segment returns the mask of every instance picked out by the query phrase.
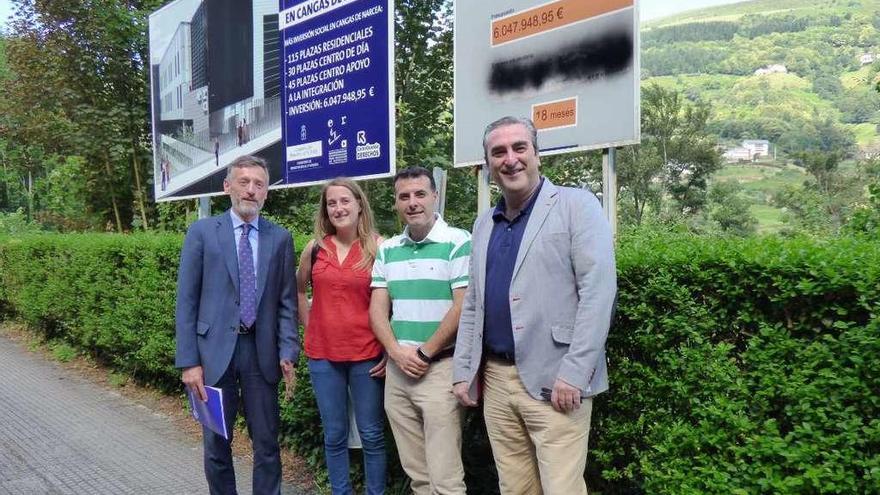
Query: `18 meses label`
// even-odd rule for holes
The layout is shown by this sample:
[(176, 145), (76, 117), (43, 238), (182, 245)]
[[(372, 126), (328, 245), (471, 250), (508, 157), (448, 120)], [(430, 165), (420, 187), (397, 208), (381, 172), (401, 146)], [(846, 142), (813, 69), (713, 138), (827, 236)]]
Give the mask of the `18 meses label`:
[(510, 35), (515, 34), (523, 36), (551, 28), (553, 24), (562, 20), (565, 15), (564, 7), (556, 7), (533, 14), (531, 16), (514, 19), (508, 22), (502, 22), (494, 26), (492, 33), (493, 40), (498, 41)]

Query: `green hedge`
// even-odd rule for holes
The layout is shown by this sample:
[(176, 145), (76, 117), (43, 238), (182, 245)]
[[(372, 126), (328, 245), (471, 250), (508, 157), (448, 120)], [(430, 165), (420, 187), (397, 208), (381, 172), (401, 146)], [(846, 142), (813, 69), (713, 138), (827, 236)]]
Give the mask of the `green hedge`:
[[(828, 241), (767, 239), (731, 240), (648, 234), (623, 238), (618, 253), (620, 297), (616, 322), (609, 339), (611, 390), (595, 401), (587, 475), (590, 489), (604, 493), (880, 493), (880, 244), (866, 240), (838, 239)], [(8, 315), (20, 317), (49, 338), (62, 339), (138, 379), (179, 394), (179, 373), (173, 367), (173, 310), (180, 236), (45, 235), (0, 240), (0, 306)], [(323, 462), (321, 431), (308, 380), (303, 374), (295, 400), (282, 408), (284, 442), (318, 466)], [(478, 411), (467, 417), (465, 437), (468, 483), (472, 493), (496, 493), (490, 453)], [(399, 466), (391, 462), (394, 480), (402, 478)]]
[(831, 241), (765, 239), (741, 241), (726, 241), (688, 237), (647, 237), (624, 243), (619, 254), (620, 310), (609, 344), (613, 388), (601, 401), (589, 479), (603, 479), (609, 492), (642, 491), (653, 493), (880, 493), (880, 358), (880, 244), (843, 238)]

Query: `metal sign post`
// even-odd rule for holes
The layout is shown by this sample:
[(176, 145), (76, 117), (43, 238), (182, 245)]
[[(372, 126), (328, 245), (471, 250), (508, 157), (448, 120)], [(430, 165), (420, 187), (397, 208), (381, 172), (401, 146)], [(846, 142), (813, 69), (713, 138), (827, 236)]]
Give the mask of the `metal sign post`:
[(210, 197), (206, 196), (202, 196), (198, 198), (199, 200), (198, 218), (201, 219), (207, 218), (211, 216), (211, 212)]
[(490, 177), (488, 169), (488, 165), (483, 165), (479, 167), (478, 182), (478, 205), (477, 214), (479, 215), (490, 209), (490, 199), (491, 195), (490, 182)]
[(603, 149), (602, 171), (603, 169), (602, 194), (602, 204), (605, 215), (611, 227), (613, 237), (617, 239), (617, 187), (616, 158), (616, 151), (614, 147)]
[(447, 180), (447, 171), (439, 167), (433, 167), (432, 173), (437, 189), (438, 194), (435, 206), (435, 211), (443, 217), (444, 215), (446, 202)]

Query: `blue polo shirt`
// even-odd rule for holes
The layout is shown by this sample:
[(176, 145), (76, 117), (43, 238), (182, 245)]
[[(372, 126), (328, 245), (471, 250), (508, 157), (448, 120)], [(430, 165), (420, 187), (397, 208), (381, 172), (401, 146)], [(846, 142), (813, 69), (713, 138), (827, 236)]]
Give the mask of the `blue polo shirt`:
[(509, 295), (514, 266), (529, 217), (544, 181), (543, 176), (538, 187), (525, 207), (515, 219), (509, 221), (505, 216), (506, 204), (503, 196), (496, 206), (492, 216), (494, 223), (488, 246), (486, 266), (486, 277), (484, 306), (485, 311), (483, 339), (485, 348), (492, 352), (514, 354), (514, 345)]

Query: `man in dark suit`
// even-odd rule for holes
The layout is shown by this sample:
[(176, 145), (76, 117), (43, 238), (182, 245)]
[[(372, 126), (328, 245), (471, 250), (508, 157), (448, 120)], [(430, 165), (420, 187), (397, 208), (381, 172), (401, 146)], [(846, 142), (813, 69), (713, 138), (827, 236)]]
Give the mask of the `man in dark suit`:
[(182, 380), (189, 389), (205, 400), (204, 385), (222, 388), (229, 440), (207, 429), (203, 429), (205, 473), (211, 494), (235, 494), (236, 488), (230, 445), (232, 428), (241, 397), (254, 452), (253, 494), (280, 494), (281, 468), (278, 438), (279, 424), (278, 382), (283, 374), (289, 391), (295, 379), (294, 365), (299, 354), (294, 273), (294, 250), (290, 232), (258, 216), (267, 195), (269, 176), (265, 161), (255, 156), (241, 156), (230, 165), (224, 183), (224, 191), (230, 196), (232, 208), (221, 215), (197, 221), (189, 229), (182, 249), (178, 281), (176, 317), (176, 366), (183, 369)]
[(507, 116), (489, 125), (483, 137), (485, 160), (503, 195), (497, 207), (476, 219), (472, 240), (470, 283), (463, 304), (453, 364), (454, 393), (463, 405), (475, 407), (477, 387), (482, 377), (485, 420), (503, 494), (587, 495), (584, 477), (593, 396), (608, 389), (605, 347), (617, 286), (611, 229), (595, 196), (585, 190), (556, 186), (541, 176), (536, 129), (531, 121)]

